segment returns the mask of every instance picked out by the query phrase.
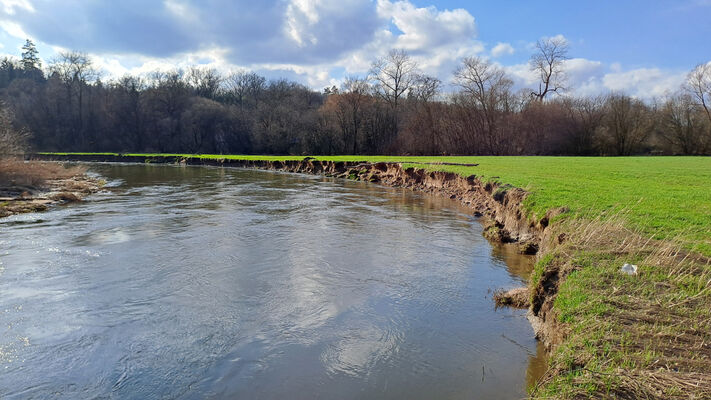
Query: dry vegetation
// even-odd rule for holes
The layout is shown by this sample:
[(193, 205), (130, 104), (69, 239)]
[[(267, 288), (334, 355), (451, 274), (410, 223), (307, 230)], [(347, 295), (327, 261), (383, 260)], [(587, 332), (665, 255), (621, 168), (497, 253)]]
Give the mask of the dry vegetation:
[[(680, 240), (655, 240), (627, 227), (620, 214), (592, 220), (563, 222), (557, 229), (567, 236), (551, 235), (548, 250), (537, 266), (532, 279), (535, 290), (532, 299), (532, 309), (547, 320), (553, 340), (562, 340), (552, 354), (549, 371), (532, 393), (533, 397), (544, 398), (711, 399), (711, 261), (708, 257), (690, 252), (676, 244)], [(625, 262), (639, 265), (638, 274), (630, 276), (619, 272)]]
[(2, 159), (0, 163), (0, 217), (21, 213), (46, 210), (49, 205), (56, 203), (62, 203), (78, 201), (87, 195), (96, 192), (102, 183), (98, 180), (87, 176), (85, 167), (79, 166), (66, 167), (61, 164), (48, 162), (27, 162), (15, 159)]
[(0, 161), (0, 188), (4, 190), (21, 187), (34, 190), (46, 188), (48, 181), (67, 179), (82, 175), (86, 173), (86, 167), (82, 166), (78, 166), (66, 167), (61, 164), (49, 162), (27, 162), (15, 159), (5, 159)]

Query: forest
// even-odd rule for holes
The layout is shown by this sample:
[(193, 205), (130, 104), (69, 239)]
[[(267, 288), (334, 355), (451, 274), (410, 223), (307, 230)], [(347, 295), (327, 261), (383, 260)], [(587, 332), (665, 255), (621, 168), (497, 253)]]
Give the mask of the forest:
[(422, 73), (413, 58), (403, 50), (392, 50), (387, 56), (374, 60), (367, 76), (346, 76), (341, 86), (316, 90), (286, 79), (269, 80), (253, 72), (242, 70), (227, 74), (200, 66), (166, 72), (106, 79), (84, 52), (65, 52), (44, 64), (31, 40), (26, 41), (21, 57), (0, 59), (0, 153), (11, 154), (25, 150), (38, 151), (197, 153), (226, 154), (280, 154), (515, 155), (711, 155), (711, 64), (701, 64), (689, 72), (686, 83), (663, 99), (643, 100), (621, 93), (582, 97), (572, 95), (565, 74), (565, 61), (570, 58), (568, 42), (553, 38), (540, 41), (528, 67), (540, 77), (538, 88), (514, 90), (514, 82), (501, 67), (485, 58), (473, 56), (463, 59), (448, 83)]

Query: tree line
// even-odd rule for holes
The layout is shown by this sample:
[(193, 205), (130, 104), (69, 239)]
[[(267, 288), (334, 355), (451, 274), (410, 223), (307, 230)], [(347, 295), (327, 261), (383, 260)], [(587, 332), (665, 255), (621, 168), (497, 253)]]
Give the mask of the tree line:
[(20, 59), (5, 58), (0, 61), (0, 153), (14, 151), (26, 144), (34, 151), (150, 152), (238, 154), (395, 154), (430, 155), (566, 155), (711, 154), (711, 64), (701, 64), (691, 71), (685, 84), (663, 100), (643, 101), (622, 93), (582, 97), (571, 96), (564, 70), (569, 51), (567, 41), (559, 38), (540, 40), (528, 66), (539, 78), (538, 88), (513, 91), (514, 83), (503, 68), (481, 56), (464, 58), (453, 74), (453, 92), (444, 93), (444, 82), (422, 73), (413, 58), (402, 50), (393, 50), (386, 56), (374, 61), (367, 77), (347, 77), (341, 86), (318, 91), (286, 79), (269, 80), (253, 72), (241, 71), (223, 75), (213, 69), (198, 67), (137, 76), (129, 75), (104, 82), (88, 55), (78, 52), (63, 52), (44, 66), (32, 41), (27, 40)]

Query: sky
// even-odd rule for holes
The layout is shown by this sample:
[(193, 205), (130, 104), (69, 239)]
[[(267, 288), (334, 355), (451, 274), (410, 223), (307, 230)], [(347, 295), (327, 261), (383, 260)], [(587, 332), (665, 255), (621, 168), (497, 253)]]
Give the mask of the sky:
[(571, 95), (584, 95), (621, 91), (642, 98), (664, 97), (679, 88), (688, 72), (697, 64), (711, 62), (711, 0), (583, 0), (573, 1), (535, 0), (191, 0), (0, 0), (0, 56), (19, 56), (26, 37), (36, 42), (42, 60), (50, 60), (62, 51), (75, 50), (88, 53), (107, 81), (128, 73), (137, 74), (202, 65), (225, 72), (249, 69), (271, 78), (281, 77), (296, 80), (318, 90), (331, 85), (339, 85), (346, 76), (365, 76), (373, 60), (393, 49), (404, 49), (416, 60), (421, 71), (449, 83), (454, 70), (465, 56), (482, 56), (506, 69), (518, 87), (533, 87), (536, 79), (527, 64), (538, 39), (561, 36), (570, 42), (570, 57), (565, 66)]

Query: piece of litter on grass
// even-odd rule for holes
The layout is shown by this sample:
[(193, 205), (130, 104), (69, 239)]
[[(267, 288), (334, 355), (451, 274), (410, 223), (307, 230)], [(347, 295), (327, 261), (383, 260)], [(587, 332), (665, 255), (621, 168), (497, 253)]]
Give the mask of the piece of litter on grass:
[(631, 264), (625, 263), (622, 267), (620, 271), (628, 275), (636, 275), (637, 273), (637, 269), (638, 269), (637, 265), (633, 265)]

